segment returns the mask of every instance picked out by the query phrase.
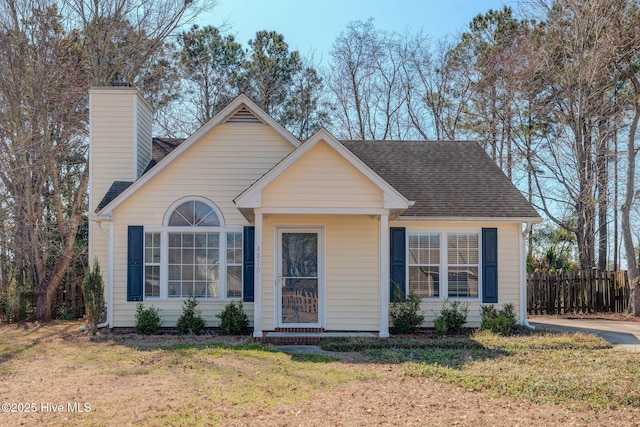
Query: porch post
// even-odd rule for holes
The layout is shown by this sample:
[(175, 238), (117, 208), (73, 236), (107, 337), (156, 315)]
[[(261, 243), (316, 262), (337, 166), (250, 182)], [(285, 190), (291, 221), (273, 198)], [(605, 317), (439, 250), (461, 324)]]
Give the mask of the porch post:
[(256, 209), (254, 223), (255, 227), (254, 240), (254, 308), (254, 331), (253, 336), (257, 338), (262, 338), (263, 334), (262, 329), (262, 296), (263, 292), (262, 287), (262, 255), (262, 224), (263, 220), (262, 213), (259, 209)]
[(379, 263), (379, 292), (380, 298), (379, 305), (380, 309), (379, 316), (379, 336), (383, 338), (389, 337), (389, 305), (390, 297), (389, 292), (390, 286), (389, 265), (390, 261), (389, 230), (388, 214), (380, 214)]

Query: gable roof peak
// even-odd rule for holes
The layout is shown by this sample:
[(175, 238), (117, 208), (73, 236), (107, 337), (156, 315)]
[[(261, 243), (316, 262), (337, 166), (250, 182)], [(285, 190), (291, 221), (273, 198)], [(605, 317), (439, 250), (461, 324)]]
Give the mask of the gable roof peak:
[(325, 128), (321, 128), (298, 148), (292, 152), (279, 163), (234, 199), (234, 203), (246, 216), (251, 214), (251, 209), (260, 207), (261, 192), (267, 186), (321, 142), (326, 144), (348, 163), (382, 191), (384, 199), (384, 208), (392, 210), (398, 214), (414, 204), (413, 200), (409, 200), (368, 166), (356, 155), (348, 149)]
[(98, 214), (107, 214), (120, 204), (156, 175), (197, 141), (218, 125), (222, 124), (232, 116), (244, 107), (260, 121), (265, 125), (269, 126), (273, 129), (295, 148), (300, 146), (301, 142), (261, 108), (245, 94), (241, 93), (232, 101), (212, 118), (195, 132), (187, 138), (172, 151), (131, 185), (115, 197), (100, 210)]

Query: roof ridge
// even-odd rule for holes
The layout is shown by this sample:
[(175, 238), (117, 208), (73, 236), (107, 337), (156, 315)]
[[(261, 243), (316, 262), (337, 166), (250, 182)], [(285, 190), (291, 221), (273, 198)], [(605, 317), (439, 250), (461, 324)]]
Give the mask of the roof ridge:
[(474, 143), (479, 144), (479, 142), (475, 140), (338, 140), (342, 143)]

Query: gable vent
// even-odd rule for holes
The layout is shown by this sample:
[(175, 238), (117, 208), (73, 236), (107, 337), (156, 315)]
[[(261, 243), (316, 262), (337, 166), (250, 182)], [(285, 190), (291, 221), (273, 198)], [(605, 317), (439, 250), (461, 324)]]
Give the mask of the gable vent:
[(251, 112), (244, 106), (234, 113), (230, 118), (225, 121), (225, 123), (240, 124), (262, 124), (262, 121)]

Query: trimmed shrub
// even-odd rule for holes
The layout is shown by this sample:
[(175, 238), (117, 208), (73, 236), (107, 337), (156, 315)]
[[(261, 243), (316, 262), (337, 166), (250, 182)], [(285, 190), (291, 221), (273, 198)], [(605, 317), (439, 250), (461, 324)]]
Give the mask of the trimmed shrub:
[(97, 330), (97, 326), (100, 322), (102, 316), (105, 309), (104, 288), (102, 275), (101, 275), (99, 263), (95, 259), (94, 261), (93, 268), (87, 271), (83, 280), (83, 294), (88, 325), (92, 335), (95, 335)]
[(485, 306), (481, 306), (481, 329), (489, 330), (495, 334), (510, 335), (517, 322), (515, 311), (515, 307), (513, 303), (508, 303), (503, 305), (502, 309), (498, 310), (492, 305)]
[(407, 298), (397, 284), (394, 287), (394, 301), (390, 305), (390, 310), (389, 314), (392, 322), (391, 332), (394, 334), (410, 334), (415, 332), (417, 328), (424, 320), (424, 316), (420, 310), (421, 298), (411, 292)]
[(458, 301), (451, 302), (447, 299), (438, 315), (435, 313), (434, 326), (437, 334), (442, 336), (451, 333), (462, 333), (464, 330), (464, 324), (466, 323), (469, 310), (469, 303), (461, 303)]
[(198, 303), (195, 296), (191, 295), (188, 299), (184, 301), (183, 311), (177, 321), (176, 328), (179, 333), (184, 335), (191, 334), (199, 335), (203, 333), (206, 322), (202, 317), (201, 311), (196, 309)]
[(221, 319), (220, 328), (223, 333), (229, 335), (243, 335), (249, 333), (249, 320), (247, 315), (244, 310), (242, 301), (233, 301), (226, 305), (223, 311), (215, 316)]
[(142, 303), (138, 303), (135, 316), (136, 321), (135, 326), (136, 332), (147, 335), (152, 335), (156, 334), (162, 322), (159, 313), (159, 309), (153, 306), (147, 307), (146, 309)]

